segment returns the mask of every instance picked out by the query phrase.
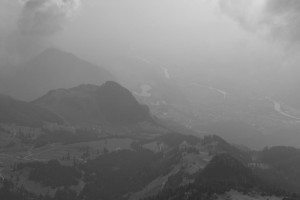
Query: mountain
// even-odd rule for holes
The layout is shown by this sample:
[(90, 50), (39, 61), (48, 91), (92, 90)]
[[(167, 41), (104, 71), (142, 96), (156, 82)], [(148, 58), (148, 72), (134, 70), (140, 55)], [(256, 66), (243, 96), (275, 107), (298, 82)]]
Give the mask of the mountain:
[(0, 123), (10, 124), (14, 124), (22, 126), (34, 127), (38, 127), (42, 126), (44, 122), (54, 123), (61, 124), (63, 123), (63, 121), (60, 117), (48, 110), (44, 108), (39, 107), (33, 104), (17, 100), (14, 99), (8, 96), (0, 95)]
[(64, 52), (60, 50), (52, 48), (53, 49), (48, 49), (24, 63), (23, 63), (16, 67), (18, 69), (15, 75), (8, 81), (5, 93), (22, 100), (32, 100), (43, 95), (50, 90), (61, 88), (67, 88), (74, 87), (80, 84), (94, 84), (99, 85), (108, 80), (114, 80), (113, 75), (105, 69), (97, 66), (79, 58), (72, 54)]
[(118, 125), (127, 124), (132, 124), (145, 121), (153, 121), (147, 106), (139, 104), (130, 91), (113, 81), (109, 81), (101, 86), (91, 85), (82, 85), (69, 89), (63, 89), (53, 90), (44, 96), (32, 102), (35, 104), (49, 109), (63, 117), (70, 124), (78, 126), (99, 125), (107, 123)]

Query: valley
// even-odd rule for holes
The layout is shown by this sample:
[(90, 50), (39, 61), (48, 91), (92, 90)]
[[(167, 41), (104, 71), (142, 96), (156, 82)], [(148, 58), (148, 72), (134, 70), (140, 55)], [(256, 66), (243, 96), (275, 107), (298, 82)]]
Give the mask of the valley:
[[(297, 110), (285, 104), (270, 98), (242, 93), (229, 88), (224, 89), (205, 82), (189, 81), (183, 83), (166, 68), (156, 72), (141, 73), (137, 70), (124, 75), (124, 77), (135, 75), (128, 89), (115, 81), (107, 81), (101, 85), (85, 84), (72, 87), (51, 90), (34, 100), (27, 102), (4, 96), (0, 102), (0, 108), (7, 114), (0, 117), (0, 160), (1, 178), (4, 189), (10, 185), (9, 192), (1, 195), (19, 195), (22, 200), (39, 198), (43, 200), (67, 200), (82, 199), (97, 200), (101, 198), (107, 200), (137, 200), (152, 199), (159, 200), (159, 196), (182, 197), (182, 189), (192, 196), (203, 198), (204, 194), (216, 200), (217, 196), (210, 196), (212, 191), (221, 193), (218, 198), (262, 200), (273, 198), (281, 200), (294, 194), (298, 195), (300, 177), (293, 169), (298, 167), (298, 149), (286, 149), (276, 145), (298, 146), (297, 140), (300, 127)], [(294, 156), (294, 161), (282, 159), (279, 164), (272, 159), (273, 154), (289, 157)], [(225, 175), (232, 170), (240, 170), (241, 174), (236, 177), (234, 173), (229, 177)], [(247, 184), (242, 184), (241, 177), (247, 177)], [(203, 193), (194, 193), (194, 187), (199, 188)], [(225, 187), (221, 185), (224, 180), (229, 183)], [(224, 166), (220, 169), (214, 166)], [(291, 169), (294, 176), (290, 176)]]
[[(260, 95), (249, 95), (233, 92), (228, 92), (223, 89), (207, 85), (194, 82), (185, 85), (177, 80), (173, 80), (178, 87), (181, 94), (187, 100), (179, 102), (173, 102), (162, 96), (158, 96), (161, 88), (152, 87), (147, 96), (136, 95), (137, 99), (148, 105), (152, 113), (162, 119), (175, 121), (188, 129), (192, 129), (202, 136), (209, 132), (213, 131), (232, 143), (245, 145), (251, 148), (260, 149), (266, 146), (278, 145), (299, 146), (298, 142), (300, 127), (298, 115), (300, 111), (285, 104)], [(245, 131), (241, 135), (241, 130)], [(211, 130), (212, 125), (215, 129)]]

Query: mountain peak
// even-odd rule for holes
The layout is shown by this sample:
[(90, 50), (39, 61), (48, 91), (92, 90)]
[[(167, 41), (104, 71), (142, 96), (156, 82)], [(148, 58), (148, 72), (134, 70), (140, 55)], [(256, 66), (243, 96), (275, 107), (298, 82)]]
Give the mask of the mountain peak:
[(114, 88), (112, 87), (118, 88), (122, 88), (122, 86), (118, 83), (114, 81), (107, 81), (101, 86), (105, 87), (109, 87)]
[(252, 174), (251, 170), (244, 165), (241, 161), (230, 155), (226, 153), (220, 153), (215, 156), (205, 168), (201, 174), (200, 176), (200, 180), (202, 181), (215, 182), (215, 181), (220, 182), (228, 182), (236, 184), (251, 183), (255, 180), (255, 176)]
[(46, 50), (24, 63), (17, 67), (19, 69), (16, 74), (7, 84), (7, 93), (12, 96), (24, 100), (32, 100), (39, 97), (49, 91), (54, 89), (55, 90), (61, 88), (71, 88), (81, 84), (87, 84), (100, 85), (109, 80), (114, 80), (113, 75), (107, 70), (96, 65), (79, 58), (74, 55), (55, 48), (51, 48)]

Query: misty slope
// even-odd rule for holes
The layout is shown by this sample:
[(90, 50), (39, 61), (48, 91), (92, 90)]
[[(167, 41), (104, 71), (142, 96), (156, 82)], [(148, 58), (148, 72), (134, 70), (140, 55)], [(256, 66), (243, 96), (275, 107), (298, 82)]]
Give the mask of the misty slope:
[(17, 125), (33, 127), (38, 127), (43, 125), (43, 122), (57, 123), (59, 124), (63, 123), (62, 119), (55, 114), (46, 109), (42, 108), (39, 107), (33, 104), (13, 99), (13, 98), (7, 96), (1, 95), (0, 96), (0, 123), (16, 124)]
[(152, 118), (147, 107), (139, 104), (130, 91), (113, 81), (109, 81), (101, 86), (91, 85), (82, 85), (69, 89), (60, 89), (51, 91), (44, 96), (34, 101), (35, 104), (47, 108), (60, 115), (68, 122), (73, 125), (83, 126), (92, 125), (99, 125), (107, 123), (116, 124), (131, 124), (146, 121), (152, 121)]
[(113, 80), (113, 76), (106, 70), (88, 62), (80, 59), (72, 54), (56, 49), (48, 49), (25, 63), (21, 63), (14, 77), (7, 84), (6, 92), (12, 96), (19, 98), (19, 99), (30, 100), (37, 98), (51, 90), (61, 88), (67, 88), (74, 87), (80, 84), (94, 84), (99, 85), (108, 80)]
[(152, 113), (162, 119), (163, 118), (170, 119), (173, 121), (187, 121), (192, 115), (189, 113), (192, 111), (190, 103), (181, 87), (176, 80), (174, 80), (167, 66), (158, 62), (152, 62), (151, 59), (147, 59), (139, 56), (128, 55), (128, 57), (124, 57), (118, 60), (112, 60), (108, 64), (120, 83), (133, 92), (138, 101), (142, 102), (150, 107)]

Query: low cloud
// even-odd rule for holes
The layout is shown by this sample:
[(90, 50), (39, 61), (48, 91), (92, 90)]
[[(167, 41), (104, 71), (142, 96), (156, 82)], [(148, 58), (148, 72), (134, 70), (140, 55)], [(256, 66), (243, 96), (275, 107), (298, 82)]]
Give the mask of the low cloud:
[(219, 0), (219, 4), (222, 11), (235, 20), (245, 29), (257, 33), (261, 33), (264, 35), (271, 36), (276, 39), (291, 44), (289, 45), (294, 45), (300, 42), (300, 0)]

